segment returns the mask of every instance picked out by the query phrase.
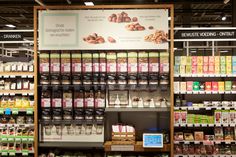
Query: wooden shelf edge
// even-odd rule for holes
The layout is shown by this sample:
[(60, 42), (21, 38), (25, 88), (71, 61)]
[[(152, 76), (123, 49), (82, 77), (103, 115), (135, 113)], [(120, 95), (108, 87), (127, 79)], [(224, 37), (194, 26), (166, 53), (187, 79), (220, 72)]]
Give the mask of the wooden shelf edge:
[[(142, 143), (144, 142), (140, 141), (136, 141), (135, 145), (134, 146), (134, 152), (170, 152), (171, 150), (171, 145), (169, 144), (164, 144), (163, 148), (143, 148), (143, 144)], [(107, 141), (106, 143), (105, 141), (104, 148), (105, 152), (109, 152), (113, 150), (111, 150), (112, 143), (111, 141)]]
[(34, 93), (34, 90), (0, 90), (0, 93), (12, 93), (10, 94), (18, 93), (16, 94), (21, 93), (19, 94), (23, 93), (26, 94), (24, 93), (28, 94), (26, 93)]

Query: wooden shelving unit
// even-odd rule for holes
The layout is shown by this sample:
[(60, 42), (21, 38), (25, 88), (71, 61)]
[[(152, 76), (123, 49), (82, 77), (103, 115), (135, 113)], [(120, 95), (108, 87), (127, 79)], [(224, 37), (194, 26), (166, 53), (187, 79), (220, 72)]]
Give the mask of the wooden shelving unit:
[[(127, 146), (129, 147), (130, 146), (134, 148), (133, 152), (169, 152), (171, 151), (171, 147), (170, 144), (164, 144), (163, 148), (143, 148), (143, 142), (141, 141), (136, 141), (134, 145), (119, 145), (117, 146), (120, 146), (120, 151), (122, 151), (122, 146), (124, 149), (123, 151), (130, 151), (127, 148)], [(112, 150), (112, 146), (115, 146), (113, 145), (112, 145), (112, 141), (109, 141), (105, 142), (104, 146), (104, 150), (107, 152), (114, 151)]]

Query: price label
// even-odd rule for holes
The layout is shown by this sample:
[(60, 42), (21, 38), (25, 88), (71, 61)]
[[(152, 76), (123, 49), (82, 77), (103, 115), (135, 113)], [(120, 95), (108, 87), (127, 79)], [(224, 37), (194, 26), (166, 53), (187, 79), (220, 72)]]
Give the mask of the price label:
[(4, 109), (2, 108), (0, 108), (0, 114), (4, 114)]
[(19, 109), (17, 108), (12, 108), (12, 114), (17, 115), (19, 113)]
[(2, 150), (2, 151), (1, 155), (4, 156), (8, 156), (8, 152), (6, 150)]
[(9, 150), (9, 156), (15, 156), (16, 154), (16, 150)]
[(22, 156), (28, 156), (29, 155), (29, 151), (27, 150), (22, 150)]
[(34, 141), (34, 137), (33, 136), (29, 136), (28, 139), (29, 142), (33, 142)]
[(134, 145), (112, 145), (111, 147), (111, 151), (134, 151)]
[(34, 110), (32, 109), (34, 108), (27, 108), (26, 113), (28, 115), (32, 115)]

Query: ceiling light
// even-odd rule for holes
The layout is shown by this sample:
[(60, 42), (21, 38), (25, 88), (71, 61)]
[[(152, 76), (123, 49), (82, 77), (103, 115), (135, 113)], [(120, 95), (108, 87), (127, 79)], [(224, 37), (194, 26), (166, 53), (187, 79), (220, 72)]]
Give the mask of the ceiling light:
[(220, 50), (221, 53), (226, 53), (230, 51), (227, 50)]
[(224, 4), (226, 4), (231, 0), (224, 0)]
[(10, 24), (6, 24), (5, 26), (12, 28), (15, 28), (17, 26)]
[(171, 17), (168, 17), (169, 22), (171, 19)]
[(94, 6), (94, 3), (90, 1), (91, 2), (85, 2), (83, 3), (87, 6)]
[(174, 50), (177, 50), (179, 48), (174, 48)]

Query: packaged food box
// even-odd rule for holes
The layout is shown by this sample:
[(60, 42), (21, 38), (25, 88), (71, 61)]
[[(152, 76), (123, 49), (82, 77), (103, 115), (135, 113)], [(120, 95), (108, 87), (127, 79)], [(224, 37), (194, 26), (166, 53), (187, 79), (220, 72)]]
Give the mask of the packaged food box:
[(70, 73), (71, 71), (71, 62), (70, 53), (68, 52), (62, 52), (61, 57), (61, 73)]
[(236, 81), (233, 81), (232, 84), (232, 91), (236, 91)]
[(215, 66), (213, 65), (209, 65), (208, 72), (210, 74), (215, 74)]
[(196, 81), (194, 82), (193, 83), (193, 90), (195, 91), (199, 91), (200, 87), (199, 88), (200, 84), (200, 83)]
[(179, 111), (175, 111), (174, 114), (174, 124), (180, 124), (181, 122), (181, 112)]
[(93, 57), (92, 55), (93, 59), (93, 65), (92, 63), (93, 72), (95, 73), (99, 72), (99, 53), (93, 53)]
[(205, 90), (207, 91), (211, 91), (212, 90), (212, 86), (211, 82), (205, 82)]
[(197, 74), (197, 66), (193, 65), (192, 66), (192, 74)]
[(160, 73), (169, 73), (169, 53), (165, 52), (161, 52), (160, 55)]
[(182, 111), (180, 112), (181, 116), (181, 124), (183, 125), (187, 124), (187, 111)]
[(222, 124), (222, 114), (221, 110), (215, 110), (214, 114), (215, 120), (215, 124)]
[(197, 66), (198, 64), (197, 60), (197, 56), (192, 56), (192, 65)]
[(180, 66), (179, 65), (175, 65), (174, 68), (174, 74), (180, 74)]
[(197, 56), (197, 65), (203, 65), (203, 56)]
[(207, 56), (203, 56), (203, 65), (208, 65), (209, 63), (209, 57)]
[(201, 65), (199, 66), (197, 66), (197, 73), (199, 74), (203, 74), (203, 66)]
[(222, 124), (227, 124), (225, 125), (229, 124), (229, 118), (230, 120), (229, 114), (229, 110), (223, 110), (221, 111), (222, 113), (222, 119), (221, 117), (222, 121)]
[(187, 123), (190, 124), (194, 124), (195, 116), (194, 114), (187, 114)]
[(218, 91), (218, 82), (213, 81), (212, 84), (212, 91)]
[(218, 141), (224, 140), (223, 136), (224, 138), (223, 131), (223, 127), (216, 127), (214, 128), (215, 140)]
[(92, 72), (92, 53), (83, 53), (82, 56), (82, 60), (83, 66), (82, 64), (83, 70), (83, 72)]
[(231, 91), (232, 85), (232, 81), (225, 81), (225, 91)]
[(219, 91), (224, 91), (225, 89), (224, 88), (225, 86), (223, 81), (219, 81), (218, 84)]
[(40, 73), (48, 73), (49, 71), (49, 54), (47, 53), (42, 52), (41, 54), (40, 52), (39, 58), (39, 62), (40, 64), (39, 69)]
[(215, 66), (216, 64), (220, 65), (220, 56), (214, 56)]
[(50, 55), (50, 72), (53, 73), (60, 73), (60, 53), (59, 53), (55, 51), (56, 52), (52, 52)]
[(231, 64), (232, 62), (232, 56), (226, 56), (226, 64)]
[(209, 56), (209, 64), (210, 66), (214, 66), (215, 64), (215, 56)]
[(174, 91), (178, 93), (180, 90), (180, 82), (175, 81), (174, 84)]
[(180, 74), (185, 74), (186, 72), (186, 66), (184, 65), (180, 65)]
[(229, 123), (232, 124), (236, 124), (236, 111), (234, 110), (230, 110), (230, 111), (229, 115), (230, 113), (229, 118), (230, 116), (229, 120)]
[(99, 71), (105, 73), (107, 70), (107, 66), (106, 68), (107, 64), (106, 57), (106, 53), (104, 52), (100, 52), (99, 55), (100, 55), (99, 58)]
[(219, 65), (215, 65), (214, 68), (215, 68), (214, 71), (215, 74), (220, 74), (220, 66)]
[(220, 65), (220, 73), (222, 74), (226, 74), (226, 65), (224, 64), (222, 65)]
[(181, 65), (181, 56), (175, 56), (175, 65)]
[(186, 65), (192, 65), (192, 57), (191, 56), (187, 56), (186, 61)]
[(236, 65), (236, 56), (232, 56), (232, 63), (235, 63)]
[(193, 89), (193, 81), (187, 81), (187, 91), (192, 91)]
[(185, 70), (186, 74), (192, 74), (192, 66), (190, 65), (186, 65), (186, 72)]
[(236, 63), (233, 63), (232, 68), (232, 74), (236, 74)]
[[(107, 64), (106, 69), (107, 67), (107, 72), (109, 73), (112, 72), (110, 73), (116, 72), (116, 61), (117, 57), (115, 52), (108, 52), (106, 56)], [(137, 64), (137, 61), (136, 62)]]
[(232, 63), (228, 64), (226, 64), (226, 74), (232, 74)]
[(203, 65), (203, 72), (204, 74), (208, 74), (208, 65)]
[(226, 63), (226, 56), (220, 56), (220, 65), (225, 65)]
[(181, 56), (181, 65), (186, 65), (187, 61), (187, 56)]
[(180, 90), (181, 92), (185, 92), (186, 90), (186, 82), (181, 82), (180, 85)]
[(202, 131), (195, 131), (194, 134), (194, 140), (197, 141), (203, 141), (204, 139), (204, 132)]

